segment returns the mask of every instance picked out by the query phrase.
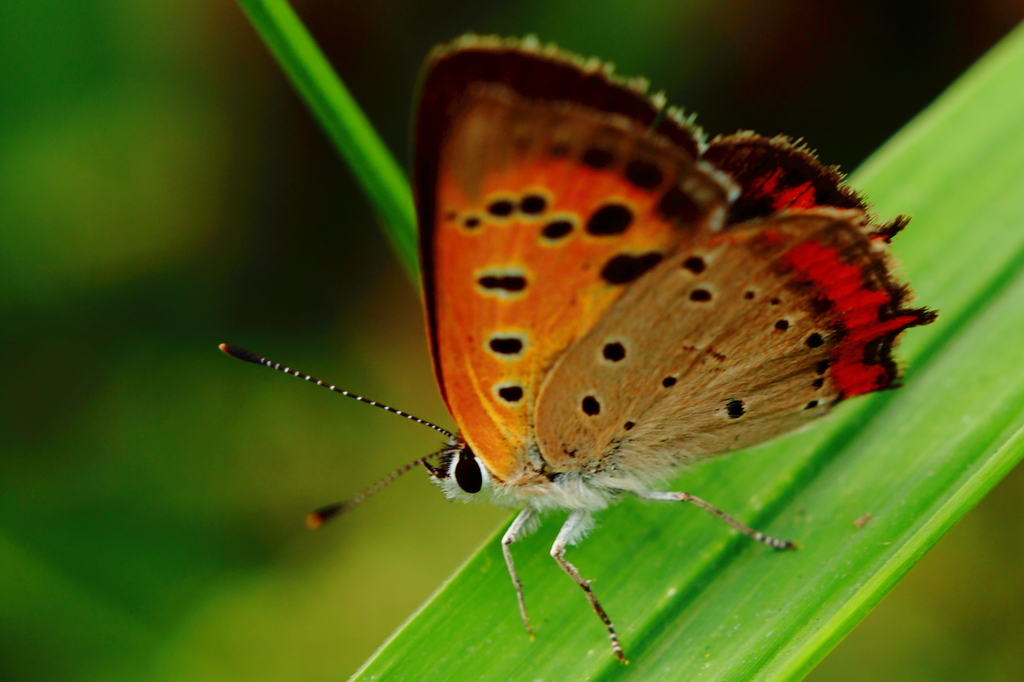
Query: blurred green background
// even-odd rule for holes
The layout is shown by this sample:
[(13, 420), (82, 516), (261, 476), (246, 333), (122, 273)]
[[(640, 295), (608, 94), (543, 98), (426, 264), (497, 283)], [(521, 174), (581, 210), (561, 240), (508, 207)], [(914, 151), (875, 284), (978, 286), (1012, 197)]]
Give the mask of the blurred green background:
[[(0, 680), (324, 680), (345, 678), (507, 514), (499, 509), (449, 504), (419, 471), (400, 480), (370, 503), (317, 534), (306, 531), (301, 520), (310, 508), (352, 494), (388, 471), (437, 447), (435, 433), (278, 375), (230, 360), (215, 350), (220, 341), (235, 343), (451, 427), (433, 384), (416, 292), (391, 256), (357, 187), (233, 2), (41, 1), (0, 4), (0, 345), (5, 363), (0, 402)], [(752, 0), (499, 2), (378, 0), (366, 3), (302, 1), (297, 8), (399, 160), (409, 160), (407, 132), (418, 65), (431, 46), (466, 31), (537, 35), (615, 62), (623, 74), (645, 74), (713, 133), (745, 128), (805, 137), (825, 160), (851, 170), (1024, 17), (1021, 0), (927, 2)], [(959, 524), (810, 677), (814, 680), (1019, 680), (1024, 668), (1024, 472), (1017, 470)]]

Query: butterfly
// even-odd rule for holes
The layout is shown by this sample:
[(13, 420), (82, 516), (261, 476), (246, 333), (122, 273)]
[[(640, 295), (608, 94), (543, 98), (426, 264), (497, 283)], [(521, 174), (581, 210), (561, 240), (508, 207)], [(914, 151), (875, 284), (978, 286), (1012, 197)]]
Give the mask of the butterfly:
[(898, 385), (892, 346), (904, 330), (932, 322), (935, 312), (908, 306), (910, 290), (894, 276), (888, 243), (909, 221), (904, 217), (879, 223), (862, 197), (845, 185), (837, 168), (822, 165), (808, 148), (789, 139), (742, 132), (706, 141), (702, 130), (659, 95), (649, 96), (643, 79), (618, 79), (606, 63), (583, 59), (536, 40), (466, 36), (433, 51), (422, 76), (415, 130), (414, 180), (428, 337), (438, 386), (459, 430), (456, 434), (231, 346), (221, 348), (232, 355), (293, 374), (435, 428), (449, 438), (443, 450), (405, 466), (349, 502), (323, 507), (309, 518), (312, 527), (351, 507), (399, 474), (421, 463), (450, 498), (483, 497), (520, 510), (501, 541), (525, 628), (533, 633), (510, 547), (536, 527), (544, 511), (569, 510), (550, 552), (558, 565), (582, 589), (607, 631), (615, 657), (626, 660), (613, 623), (578, 569), (565, 558), (566, 548), (580, 541), (593, 526), (593, 514), (628, 494), (649, 500), (687, 502), (711, 512), (753, 539), (780, 550), (795, 544), (766, 536), (692, 494), (658, 489), (679, 467), (775, 438), (824, 415), (844, 399)]

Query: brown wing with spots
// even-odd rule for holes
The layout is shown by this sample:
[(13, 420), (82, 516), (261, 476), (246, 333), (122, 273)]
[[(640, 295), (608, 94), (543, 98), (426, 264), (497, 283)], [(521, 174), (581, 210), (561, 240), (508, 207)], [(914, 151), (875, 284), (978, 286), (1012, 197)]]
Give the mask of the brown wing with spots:
[(424, 286), (435, 370), (445, 398), (463, 436), (496, 476), (514, 483), (533, 447), (533, 416), (540, 382), (560, 355), (587, 332), (631, 283), (695, 233), (708, 232), (725, 220), (730, 184), (695, 162), (683, 128), (660, 128), (673, 138), (649, 130), (657, 108), (636, 87), (613, 82), (596, 63), (587, 69), (554, 52), (530, 53), (523, 44), (470, 42), (436, 57), (425, 80), (417, 129), (416, 185), (424, 268)]
[(903, 307), (907, 289), (891, 280), (887, 243), (876, 238), (862, 211), (823, 208), (785, 213), (746, 223), (705, 239), (696, 234), (626, 292), (586, 336), (561, 358), (541, 389), (535, 425), (543, 458), (558, 472), (582, 467), (613, 472), (619, 467), (654, 478), (675, 464), (747, 446), (775, 437), (825, 413), (837, 400), (892, 385), (897, 372), (889, 352), (897, 335), (908, 327), (931, 321), (931, 312)]

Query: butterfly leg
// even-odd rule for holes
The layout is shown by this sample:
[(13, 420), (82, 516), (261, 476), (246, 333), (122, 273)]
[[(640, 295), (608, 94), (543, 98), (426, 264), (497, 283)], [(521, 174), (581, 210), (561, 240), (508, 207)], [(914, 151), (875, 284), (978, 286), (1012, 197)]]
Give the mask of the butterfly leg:
[(570, 514), (560, 531), (551, 549), (550, 554), (566, 574), (570, 576), (585, 593), (590, 604), (607, 629), (614, 654), (620, 662), (627, 663), (616, 632), (611, 621), (593, 593), (590, 580), (583, 579), (576, 567), (564, 558), (566, 546), (573, 543), (589, 527), (590, 517), (589, 512), (581, 510), (574, 510)]
[(509, 573), (515, 589), (520, 613), (524, 626), (531, 638), (534, 634), (525, 606), (522, 584), (515, 568), (511, 550), (511, 545), (526, 535), (531, 531), (537, 512), (531, 507), (526, 507), (520, 511), (502, 538), (502, 549)]
[(644, 498), (653, 500), (687, 502), (695, 505), (724, 521), (742, 533), (755, 540), (777, 549), (797, 549), (793, 542), (768, 536), (747, 526), (732, 516), (702, 499), (685, 492), (664, 492), (648, 491), (639, 494)]

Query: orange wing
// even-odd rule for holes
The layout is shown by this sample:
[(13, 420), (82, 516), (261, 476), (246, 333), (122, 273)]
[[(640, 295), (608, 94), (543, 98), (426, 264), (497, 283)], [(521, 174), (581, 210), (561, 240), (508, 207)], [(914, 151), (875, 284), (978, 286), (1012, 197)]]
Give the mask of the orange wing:
[(658, 104), (644, 96), (640, 85), (615, 82), (598, 63), (585, 68), (559, 53), (532, 51), (529, 43), (465, 40), (454, 49), (440, 52), (431, 62), (424, 83), (417, 125), (416, 184), (428, 326), (437, 379), (462, 436), (495, 476), (509, 483), (525, 483), (526, 470), (543, 471), (532, 423), (539, 386), (561, 353), (587, 332), (631, 283), (698, 230), (714, 230), (723, 225), (733, 184), (696, 159), (698, 146), (694, 136), (674, 117), (665, 118), (655, 131), (650, 128), (659, 113)]

